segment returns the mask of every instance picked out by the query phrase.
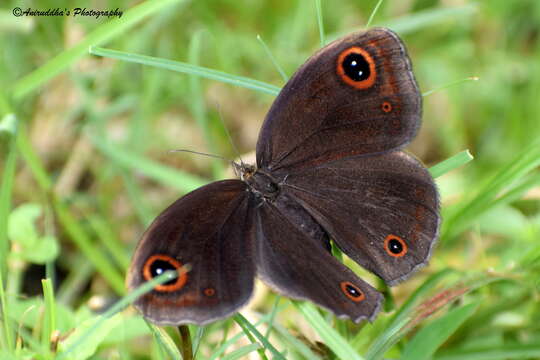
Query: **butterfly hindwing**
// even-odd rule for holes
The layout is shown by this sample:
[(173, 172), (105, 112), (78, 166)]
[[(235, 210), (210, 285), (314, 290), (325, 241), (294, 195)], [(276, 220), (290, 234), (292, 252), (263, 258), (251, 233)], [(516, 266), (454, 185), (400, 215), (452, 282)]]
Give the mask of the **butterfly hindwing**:
[(413, 157), (400, 151), (375, 156), (355, 157), (338, 160), (290, 174), (282, 187), (283, 191), (301, 204), (331, 236), (342, 250), (351, 258), (392, 285), (406, 278), (416, 270), (427, 263), (433, 246), (438, 235), (439, 221), (439, 203), (437, 189), (428, 171)]
[(288, 204), (294, 204), (283, 198), (273, 204), (265, 204), (258, 208), (256, 219), (257, 239), (257, 273), (260, 278), (278, 292), (292, 298), (307, 300), (332, 311), (339, 318), (348, 318), (356, 322), (365, 319), (373, 320), (379, 310), (382, 300), (382, 295), (332, 256), (327, 246), (328, 242), (327, 235), (314, 221), (309, 214), (299, 215), (301, 210), (295, 209), (292, 217), (299, 221), (292, 221), (288, 215), (291, 208)]
[(179, 199), (156, 218), (139, 243), (129, 272), (128, 287), (132, 290), (164, 270), (171, 270), (180, 266), (185, 266), (187, 270), (175, 280), (158, 287), (138, 299), (135, 304), (145, 317), (158, 324), (207, 323), (230, 315), (247, 302), (252, 293), (255, 273), (253, 248), (254, 244), (254, 233), (251, 215), (251, 199), (244, 183), (238, 180), (226, 180), (209, 184), (198, 189)]

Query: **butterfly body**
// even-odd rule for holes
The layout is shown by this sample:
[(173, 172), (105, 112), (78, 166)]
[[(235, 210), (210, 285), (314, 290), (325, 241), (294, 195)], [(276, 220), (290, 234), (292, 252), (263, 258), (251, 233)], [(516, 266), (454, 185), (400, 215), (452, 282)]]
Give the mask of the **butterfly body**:
[(311, 57), (286, 84), (267, 115), (258, 139), (256, 166), (234, 165), (240, 179), (218, 181), (199, 188), (176, 201), (157, 218), (139, 242), (128, 275), (128, 287), (132, 289), (167, 270), (181, 269), (189, 264), (189, 271), (151, 291), (136, 301), (135, 306), (149, 319), (158, 324), (206, 323), (229, 316), (249, 300), (256, 275), (276, 291), (291, 298), (309, 300), (333, 312), (336, 316), (353, 320), (374, 319), (382, 304), (382, 295), (331, 255), (330, 238), (350, 258), (391, 285), (404, 280), (427, 263), (437, 236), (440, 222), (438, 193), (432, 178), (419, 161), (400, 150), (416, 135), (421, 119), (421, 98), (404, 45), (398, 37), (388, 29), (377, 28), (361, 33), (355, 33), (330, 44)]

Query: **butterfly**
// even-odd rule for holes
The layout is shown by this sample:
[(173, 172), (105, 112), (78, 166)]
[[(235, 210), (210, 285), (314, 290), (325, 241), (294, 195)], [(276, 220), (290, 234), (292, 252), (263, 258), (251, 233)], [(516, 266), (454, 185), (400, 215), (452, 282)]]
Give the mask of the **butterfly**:
[[(133, 305), (153, 323), (175, 325), (189, 323), (205, 324), (231, 315), (248, 302), (252, 294), (256, 275), (277, 292), (293, 299), (308, 300), (333, 312), (336, 316), (358, 322), (364, 319), (373, 320), (380, 309), (383, 299), (382, 294), (331, 255), (331, 238), (340, 250), (357, 263), (392, 286), (401, 282), (427, 263), (438, 235), (440, 220), (438, 191), (430, 174), (420, 162), (401, 149), (415, 137), (421, 122), (422, 100), (404, 44), (394, 32), (385, 28), (374, 28), (367, 31), (354, 33), (328, 44), (308, 59), (282, 89), (265, 118), (256, 146), (256, 165), (234, 164), (240, 178), (210, 183), (180, 198), (160, 214), (147, 230), (137, 246), (128, 274), (127, 285), (132, 290), (168, 270), (179, 271), (179, 276), (158, 286), (138, 299)], [(189, 271), (181, 271), (188, 264)]]

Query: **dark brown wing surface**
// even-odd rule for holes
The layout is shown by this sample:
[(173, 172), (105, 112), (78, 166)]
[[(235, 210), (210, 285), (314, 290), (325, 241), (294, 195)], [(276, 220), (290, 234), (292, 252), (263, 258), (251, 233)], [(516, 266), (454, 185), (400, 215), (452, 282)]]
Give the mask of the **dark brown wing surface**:
[(207, 323), (230, 315), (247, 302), (252, 293), (255, 273), (253, 248), (254, 244), (254, 232), (250, 209), (251, 198), (246, 189), (246, 184), (238, 180), (228, 180), (211, 183), (196, 190), (176, 201), (157, 218), (144, 235), (137, 248), (129, 271), (128, 288), (133, 289), (166, 270), (171, 270), (186, 265), (191, 269), (177, 279), (156, 288), (136, 301), (135, 306), (150, 320), (158, 324)]
[(284, 171), (288, 169), (313, 166), (322, 162), (358, 154), (368, 154), (384, 152), (402, 147), (414, 137), (421, 120), (421, 97), (411, 69), (411, 64), (403, 44), (396, 34), (387, 29), (375, 28), (365, 32), (354, 33), (330, 44), (313, 55), (293, 76), (279, 94), (266, 117), (260, 133), (257, 145), (257, 163), (259, 168), (265, 168), (271, 171)]

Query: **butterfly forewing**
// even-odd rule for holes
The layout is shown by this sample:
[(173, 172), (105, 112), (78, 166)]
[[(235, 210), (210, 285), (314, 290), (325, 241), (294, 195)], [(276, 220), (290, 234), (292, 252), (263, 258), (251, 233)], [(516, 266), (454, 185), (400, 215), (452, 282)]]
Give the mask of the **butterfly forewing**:
[(402, 147), (413, 138), (420, 123), (421, 115), (421, 98), (406, 51), (400, 39), (389, 29), (376, 28), (366, 32), (354, 33), (330, 44), (313, 55), (295, 74), (284, 87), (274, 102), (262, 126), (257, 145), (257, 163), (259, 168), (267, 168), (273, 171), (287, 171), (301, 167), (309, 167), (323, 162), (357, 154), (379, 153)]

